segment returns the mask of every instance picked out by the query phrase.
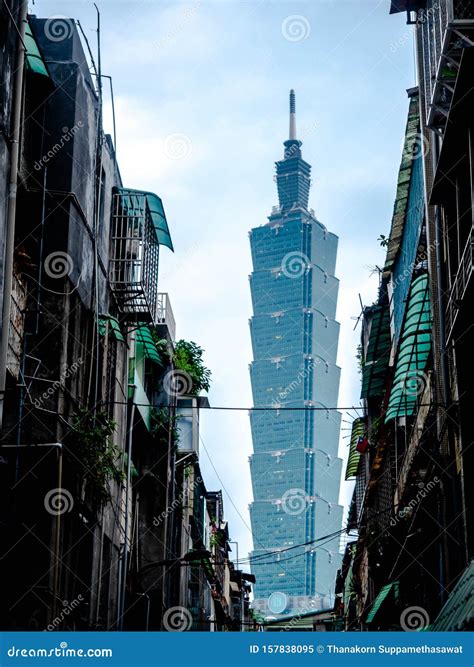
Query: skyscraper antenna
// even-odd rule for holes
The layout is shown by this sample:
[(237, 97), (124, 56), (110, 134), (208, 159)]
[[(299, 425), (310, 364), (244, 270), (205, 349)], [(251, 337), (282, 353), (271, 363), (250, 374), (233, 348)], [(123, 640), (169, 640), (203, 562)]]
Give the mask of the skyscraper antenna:
[(291, 88), (289, 98), (290, 107), (289, 126), (289, 140), (296, 140), (296, 121), (295, 98), (295, 91)]

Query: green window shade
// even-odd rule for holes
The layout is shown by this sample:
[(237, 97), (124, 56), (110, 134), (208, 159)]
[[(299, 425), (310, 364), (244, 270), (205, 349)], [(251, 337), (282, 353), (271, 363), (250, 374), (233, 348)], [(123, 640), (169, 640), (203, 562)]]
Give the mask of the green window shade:
[(26, 27), (25, 34), (26, 57), (25, 61), (26, 65), (26, 69), (42, 76), (50, 78), (48, 70), (40, 52), (37, 44), (32, 32), (29, 22)]
[(474, 619), (474, 559), (472, 559), (448, 597), (446, 602), (436, 619), (431, 626), (431, 630), (439, 632), (464, 631), (468, 630), (473, 627)]
[(361, 399), (382, 395), (384, 389), (390, 354), (391, 341), (390, 326), (390, 318), (388, 305), (376, 306), (373, 310), (370, 332), (366, 355), (363, 369), (362, 380)]
[(145, 191), (120, 188), (117, 188), (117, 192), (121, 195), (121, 203), (124, 214), (132, 217), (137, 215), (139, 216), (143, 214), (143, 208), (142, 203), (144, 195), (152, 220), (158, 243), (167, 247), (174, 252), (174, 250), (168, 225), (161, 198), (153, 193)]
[(157, 350), (155, 342), (151, 333), (147, 325), (143, 325), (138, 328), (135, 333), (136, 342), (142, 345), (144, 353), (147, 358), (161, 366), (162, 365), (162, 360)]
[(431, 349), (431, 315), (429, 297), (428, 275), (424, 274), (413, 281), (411, 288), (396, 364), (395, 373), (385, 420), (406, 416), (410, 416), (414, 414), (418, 398), (423, 390), (425, 379), (425, 372)]
[(356, 476), (360, 458), (360, 454), (356, 449), (357, 443), (360, 437), (364, 435), (366, 431), (365, 419), (360, 418), (353, 421), (350, 443), (349, 447), (350, 447), (348, 459), (345, 476), (346, 481)]
[(371, 607), (366, 619), (367, 624), (373, 622), (383, 603), (387, 598), (392, 590), (393, 591), (394, 597), (394, 602), (398, 601), (399, 595), (399, 582), (397, 581), (386, 585), (380, 591)]
[(121, 342), (125, 342), (125, 339), (120, 328), (119, 323), (117, 319), (109, 315), (103, 315), (99, 317), (99, 336), (105, 336), (107, 329), (107, 324), (110, 323), (111, 331), (116, 339), (116, 340)]

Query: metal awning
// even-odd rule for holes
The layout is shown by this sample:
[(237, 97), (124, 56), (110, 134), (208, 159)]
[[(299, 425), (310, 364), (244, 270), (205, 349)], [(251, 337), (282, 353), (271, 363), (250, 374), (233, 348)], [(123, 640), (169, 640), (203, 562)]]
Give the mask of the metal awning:
[(50, 76), (46, 65), (40, 52), (32, 31), (31, 27), (28, 21), (25, 30), (25, 37), (24, 41), (26, 49), (25, 65), (27, 70), (45, 77), (50, 78)]
[(359, 438), (366, 433), (366, 424), (364, 418), (359, 418), (353, 421), (350, 443), (349, 447), (350, 447), (346, 470), (345, 477), (346, 481), (356, 476), (359, 463), (360, 455), (356, 448)]
[(389, 309), (388, 304), (374, 307), (373, 312), (369, 337), (362, 375), (362, 379), (361, 398), (367, 398), (380, 395), (383, 391), (385, 384), (385, 379), (389, 361), (391, 344), (390, 319)]
[(466, 631), (473, 628), (474, 622), (474, 558), (462, 574), (436, 619), (432, 624), (430, 629), (433, 631)]
[(384, 421), (398, 417), (410, 416), (414, 413), (416, 405), (425, 384), (425, 379), (424, 375), (431, 349), (431, 313), (429, 297), (428, 275), (424, 274), (415, 279), (412, 284), (408, 300), (408, 304), (396, 364), (396, 368), (388, 406)]
[(133, 216), (134, 212), (141, 209), (141, 201), (145, 198), (147, 206), (149, 210), (154, 227), (158, 243), (167, 247), (174, 252), (174, 250), (168, 225), (161, 198), (157, 195), (151, 192), (125, 188), (117, 188), (117, 192), (121, 195), (124, 213)]
[(368, 614), (365, 622), (368, 624), (373, 622), (382, 605), (387, 598), (393, 589), (394, 599), (396, 602), (399, 597), (399, 582), (395, 581), (382, 587), (374, 601), (372, 605)]
[(114, 336), (117, 341), (125, 342), (118, 320), (114, 317), (110, 315), (100, 315), (99, 318), (99, 335), (105, 336), (107, 329), (107, 325), (110, 324), (111, 329)]
[(391, 0), (390, 14), (405, 12), (416, 11), (426, 6), (426, 1), (422, 0)]
[(136, 342), (140, 344), (143, 348), (144, 354), (147, 358), (161, 366), (163, 363), (161, 358), (158, 352), (155, 342), (148, 326), (144, 325), (135, 330), (135, 338)]

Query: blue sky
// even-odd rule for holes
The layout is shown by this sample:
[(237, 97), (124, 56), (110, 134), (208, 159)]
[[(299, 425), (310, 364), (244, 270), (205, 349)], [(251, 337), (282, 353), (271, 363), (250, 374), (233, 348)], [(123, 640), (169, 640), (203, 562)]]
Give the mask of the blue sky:
[[(117, 153), (125, 186), (154, 191), (163, 198), (175, 247), (175, 254), (162, 250), (161, 289), (170, 293), (180, 337), (194, 340), (206, 349), (206, 363), (213, 370), (212, 405), (251, 406), (251, 396), (248, 370), (251, 354), (248, 320), (251, 310), (248, 276), (251, 270), (248, 230), (263, 223), (277, 201), (273, 162), (281, 157), (288, 130), (288, 90), (295, 87), (299, 136), (303, 141), (303, 157), (314, 166), (310, 203), (321, 222), (340, 237), (337, 275), (341, 281), (338, 314), (341, 327), (339, 361), (342, 371), (339, 405), (346, 406), (359, 402), (359, 379), (355, 357), (359, 331), (353, 332), (354, 319), (360, 310), (358, 292), (366, 305), (376, 298), (377, 276), (370, 276), (372, 266), (382, 264), (384, 253), (376, 239), (389, 231), (408, 103), (406, 89), (414, 84), (413, 39), (403, 15), (389, 16), (389, 0), (235, 1), (174, 2), (97, 0), (101, 11), (103, 73), (113, 76), (117, 121)], [(242, 557), (251, 547), (248, 512), (251, 490), (247, 458), (252, 451), (247, 413), (211, 412), (203, 415), (203, 442), (226, 489), (224, 497), (232, 539), (238, 540)], [(37, 0), (31, 10), (40, 17), (69, 16), (79, 19), (95, 50), (95, 11), (91, 2)], [(200, 459), (209, 490), (222, 487), (203, 449)], [(350, 498), (351, 484), (342, 483), (341, 499), (346, 504)], [(111, 130), (110, 104), (106, 102), (106, 127)], [(340, 455), (347, 455), (347, 439), (342, 438)]]

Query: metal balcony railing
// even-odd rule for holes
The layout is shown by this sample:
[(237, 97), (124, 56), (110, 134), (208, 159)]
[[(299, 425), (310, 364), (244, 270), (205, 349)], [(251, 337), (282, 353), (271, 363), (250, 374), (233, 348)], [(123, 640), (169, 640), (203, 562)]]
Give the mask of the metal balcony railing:
[(474, 0), (428, 0), (424, 9), (419, 11), (416, 24), (421, 33), (422, 38), (423, 90), (426, 102), (427, 125), (437, 130), (443, 130), (449, 113), (463, 49), (474, 45)]
[(471, 231), (461, 258), (453, 285), (452, 285), (446, 310), (446, 330), (447, 340), (449, 341), (452, 335), (457, 316), (460, 309), (461, 303), (465, 295), (471, 279), (474, 269), (474, 228)]
[(130, 321), (145, 321), (155, 323), (158, 305), (158, 284), (159, 244), (145, 193), (123, 190), (113, 195), (112, 210), (110, 255), (109, 266), (109, 277), (111, 288), (115, 294), (120, 311)]
[(157, 293), (156, 324), (161, 324), (167, 326), (171, 341), (175, 341), (176, 337), (176, 324), (168, 293)]
[(17, 379), (19, 378), (24, 335), (24, 316), (26, 307), (27, 293), (26, 288), (19, 278), (17, 274), (13, 273), (11, 301), (10, 322), (8, 347), (7, 366), (10, 373)]

